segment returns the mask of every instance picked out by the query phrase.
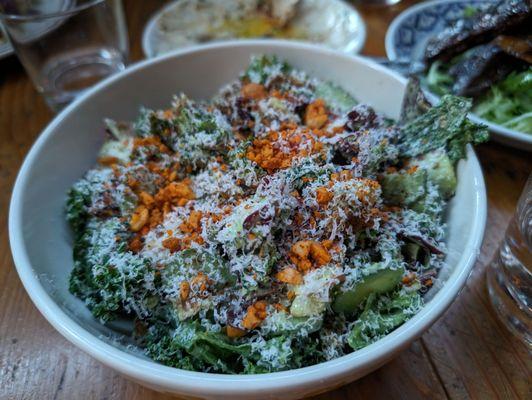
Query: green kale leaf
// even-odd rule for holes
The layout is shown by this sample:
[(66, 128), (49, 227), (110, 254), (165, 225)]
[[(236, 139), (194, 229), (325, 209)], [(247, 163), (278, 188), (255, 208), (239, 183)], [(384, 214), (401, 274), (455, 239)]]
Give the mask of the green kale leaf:
[(260, 55), (262, 56), (253, 57), (248, 67), (244, 73), (242, 78), (254, 83), (265, 84), (270, 77), (280, 74), (286, 74), (290, 72), (292, 68), (285, 62), (282, 62), (275, 56)]
[(417, 291), (408, 292), (404, 290), (399, 290), (388, 296), (382, 296), (378, 297), (374, 294), (371, 294), (366, 301), (365, 308), (355, 323), (353, 328), (348, 337), (347, 342), (354, 350), (360, 349), (372, 343), (381, 338), (402, 324), (419, 311), (422, 305), (422, 299)]
[(406, 122), (401, 128), (401, 138), (399, 146), (401, 156), (410, 158), (427, 153), (432, 150), (443, 148), (447, 150), (451, 161), (455, 162), (465, 156), (466, 147), (468, 143), (476, 144), (488, 140), (488, 133), (485, 126), (475, 124), (467, 120), (467, 114), (471, 108), (471, 101), (457, 96), (444, 95), (440, 103), (414, 119)]
[(223, 334), (216, 332), (206, 332), (196, 321), (178, 321), (176, 326), (171, 328), (167, 325), (156, 324), (151, 327), (145, 338), (147, 354), (155, 360), (170, 366), (191, 370), (204, 370), (225, 373), (238, 373), (241, 369), (241, 358), (250, 355), (251, 348), (249, 344), (234, 344)]

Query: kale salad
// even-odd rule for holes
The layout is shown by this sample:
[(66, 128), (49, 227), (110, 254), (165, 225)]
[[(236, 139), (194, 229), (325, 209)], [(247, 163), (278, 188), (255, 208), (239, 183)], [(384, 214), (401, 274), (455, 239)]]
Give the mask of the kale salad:
[(445, 209), (457, 186), (456, 163), (466, 155), (466, 144), (487, 140), (487, 130), (466, 119), (471, 102), (457, 96), (444, 96), (439, 106), (429, 107), (413, 84), (408, 87), (400, 120), (395, 122), (356, 100), (339, 86), (310, 77), (272, 56), (256, 56), (237, 81), (227, 84), (210, 102), (197, 102), (182, 94), (175, 97), (170, 108), (163, 110), (143, 109), (133, 124), (106, 120), (107, 136), (96, 166), (70, 189), (65, 211), (74, 236), (74, 267), (70, 277), (70, 291), (81, 299), (102, 324), (126, 318), (135, 322), (131, 336), (149, 358), (166, 365), (194, 371), (239, 374), (265, 373), (308, 366), (348, 354), (383, 337), (417, 313), (423, 305), (424, 294), (434, 286), (445, 256)]

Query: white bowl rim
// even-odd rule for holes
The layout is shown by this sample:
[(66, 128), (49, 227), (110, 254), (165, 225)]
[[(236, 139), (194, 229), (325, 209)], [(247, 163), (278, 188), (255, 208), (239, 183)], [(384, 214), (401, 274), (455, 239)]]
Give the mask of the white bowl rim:
[[(176, 3), (180, 0), (175, 0), (165, 5), (153, 13), (146, 24), (143, 30), (141, 42), (142, 51), (147, 59), (157, 57), (150, 43), (150, 38), (154, 31), (158, 21), (165, 12), (176, 6)], [(353, 4), (343, 0), (335, 0), (342, 3), (349, 8), (357, 20), (357, 23), (359, 27), (358, 41), (356, 47), (352, 50), (352, 54), (359, 54), (366, 42), (367, 36), (367, 31), (366, 24), (360, 13)], [(310, 43), (305, 41), (293, 39), (277, 39), (275, 40), (289, 41), (304, 44)], [(225, 39), (206, 43), (232, 42), (238, 39), (225, 40)], [(240, 39), (246, 41), (251, 40), (270, 41), (270, 39), (258, 39)], [(326, 45), (318, 43), (314, 43), (314, 45), (327, 47)], [(173, 53), (180, 48), (165, 54)], [(201, 46), (199, 44), (191, 47)]]
[(334, 56), (365, 64), (405, 82), (404, 78), (392, 71), (363, 57), (341, 53), (319, 46), (279, 40), (236, 40), (209, 44), (181, 49), (159, 57), (142, 61), (117, 74), (110, 77), (99, 83), (82, 95), (55, 117), (39, 136), (27, 154), (16, 180), (10, 204), (9, 221), (9, 237), (14, 262), (20, 278), (30, 298), (44, 316), (65, 338), (102, 363), (136, 380), (149, 383), (172, 390), (198, 392), (198, 384), (204, 394), (234, 393), (239, 394), (264, 392), (275, 388), (277, 391), (309, 385), (316, 381), (325, 381), (347, 373), (363, 365), (376, 367), (389, 353), (405, 347), (433, 324), (450, 305), (463, 287), (476, 261), (483, 237), (487, 212), (485, 185), (479, 162), (472, 148), (468, 147), (468, 157), (472, 163), (475, 192), (472, 233), (467, 241), (464, 252), (459, 262), (460, 268), (455, 268), (441, 289), (421, 311), (401, 326), (378, 341), (362, 349), (336, 359), (311, 366), (280, 372), (252, 375), (225, 375), (182, 370), (162, 365), (150, 360), (145, 360), (111, 345), (90, 333), (70, 318), (48, 294), (40, 282), (30, 263), (25, 247), (22, 229), (22, 205), (23, 193), (28, 181), (28, 173), (37, 155), (59, 123), (82, 103), (88, 101), (101, 89), (111, 83), (138, 71), (171, 58), (191, 53), (204, 52), (214, 48), (243, 47), (264, 48), (266, 52), (273, 47), (301, 49), (319, 53), (324, 56)]
[[(443, 3), (468, 3), (472, 1), (481, 3), (489, 2), (489, 0), (430, 0), (413, 5), (397, 15), (389, 26), (385, 38), (385, 50), (388, 57), (392, 61), (398, 59), (393, 39), (402, 22), (406, 19), (422, 10), (432, 7), (434, 5), (439, 5)], [(532, 145), (532, 134), (530, 134), (507, 128), (499, 124), (494, 123), (470, 113), (469, 118), (476, 123), (483, 124), (487, 126), (489, 130), (501, 136), (512, 140), (512, 141), (524, 143), (529, 146)], [(431, 102), (439, 101), (439, 96), (425, 89), (427, 96)]]

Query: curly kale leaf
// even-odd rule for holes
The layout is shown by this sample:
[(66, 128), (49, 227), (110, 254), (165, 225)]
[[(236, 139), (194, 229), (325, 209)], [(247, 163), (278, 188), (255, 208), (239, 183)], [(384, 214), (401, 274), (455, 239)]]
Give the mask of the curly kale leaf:
[(488, 133), (485, 126), (472, 123), (467, 120), (467, 114), (471, 108), (471, 101), (457, 96), (446, 95), (441, 98), (441, 103), (433, 107), (423, 114), (405, 123), (401, 128), (401, 140), (399, 145), (400, 153), (403, 157), (414, 157), (439, 148), (445, 148), (448, 152), (450, 159), (454, 162), (465, 156), (465, 148), (468, 143), (475, 144), (488, 140)]
[(89, 186), (82, 181), (81, 181), (70, 189), (67, 195), (66, 210), (66, 218), (74, 233), (75, 237), (77, 237), (81, 235), (85, 227), (89, 215), (88, 211), (91, 201), (91, 192)]
[(467, 120), (465, 120), (461, 128), (461, 134), (457, 135), (453, 139), (448, 141), (447, 146), (447, 151), (449, 159), (453, 162), (455, 162), (466, 157), (466, 147), (468, 143), (475, 145), (487, 141), (489, 137), (488, 131), (483, 125), (479, 125)]
[(234, 284), (236, 278), (229, 271), (226, 261), (202, 249), (194, 249), (190, 248), (179, 252), (174, 255), (173, 260), (169, 262), (164, 270), (160, 272), (161, 280), (161, 287), (166, 293), (171, 293), (176, 280), (184, 280), (189, 281), (200, 273), (204, 274), (215, 280), (215, 287), (220, 288), (227, 284)]
[(366, 301), (365, 308), (355, 323), (353, 328), (348, 337), (347, 342), (354, 350), (360, 349), (378, 340), (402, 324), (418, 312), (422, 305), (422, 299), (418, 292), (414, 291), (408, 292), (404, 290), (399, 290), (390, 295), (377, 297), (375, 294), (371, 294)]
[(250, 354), (251, 346), (247, 344), (234, 344), (225, 335), (215, 332), (207, 332), (195, 321), (181, 321), (174, 327), (161, 324), (154, 324), (149, 330), (145, 337), (147, 354), (153, 359), (166, 365), (189, 370), (198, 370), (227, 373), (240, 372), (241, 358)]
[(133, 126), (135, 134), (141, 137), (146, 137), (151, 135), (151, 116), (153, 113), (153, 111), (144, 107), (141, 107), (138, 117)]
[(134, 313), (140, 316), (147, 316), (154, 305), (152, 293), (145, 286), (146, 277), (151, 275), (150, 280), (155, 277), (153, 269), (142, 259), (135, 257), (132, 253), (127, 251), (127, 244), (129, 233), (124, 223), (117, 218), (112, 218), (105, 220), (90, 219), (83, 234), (75, 240), (73, 253), (74, 259), (74, 268), (70, 276), (69, 291), (84, 301), (95, 317), (103, 321), (109, 321), (124, 313)]
[(195, 169), (203, 167), (206, 163), (208, 158), (215, 152), (225, 152), (232, 137), (230, 126), (223, 123), (219, 110), (209, 110), (203, 104), (197, 103), (182, 95), (175, 99), (171, 113), (143, 109), (135, 125), (137, 135), (144, 136), (154, 135), (159, 137), (164, 144), (179, 155), (181, 163), (191, 166)]
[(281, 74), (287, 74), (293, 69), (286, 62), (282, 62), (275, 56), (260, 55), (262, 56), (253, 57), (248, 67), (244, 73), (243, 78), (254, 83), (264, 84), (273, 76)]
[[(174, 320), (171, 324), (158, 321), (151, 326), (143, 339), (148, 356), (166, 365), (184, 369), (223, 373), (264, 373), (298, 368), (321, 361), (320, 344), (318, 340), (309, 336), (305, 337), (296, 337), (289, 335), (276, 336), (266, 340), (257, 336), (252, 340), (231, 340), (225, 334), (218, 332), (208, 332), (195, 320), (182, 321)], [(296, 349), (306, 349), (301, 351)]]
[(252, 352), (248, 357), (243, 359), (244, 369), (243, 373), (250, 374), (266, 373), (294, 369), (318, 363), (323, 361), (323, 355), (321, 351), (321, 344), (319, 340), (315, 335), (305, 336), (296, 336), (287, 334), (268, 339), (256, 340), (252, 345)]

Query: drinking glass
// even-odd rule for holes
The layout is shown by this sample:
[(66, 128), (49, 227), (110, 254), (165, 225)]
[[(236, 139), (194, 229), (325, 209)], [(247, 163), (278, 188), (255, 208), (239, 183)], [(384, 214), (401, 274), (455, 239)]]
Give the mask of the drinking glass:
[(495, 310), (507, 327), (532, 349), (532, 173), (528, 178), (525, 188), (519, 200), (515, 214), (512, 218), (506, 232), (505, 237), (498, 250), (494, 259), (487, 269), (487, 281), (490, 298)]
[(86, 89), (98, 81), (126, 67), (128, 52), (127, 32), (122, 7), (120, 0), (0, 0), (0, 19), (15, 51), (38, 91), (44, 96), (46, 102), (52, 110), (58, 111)]

